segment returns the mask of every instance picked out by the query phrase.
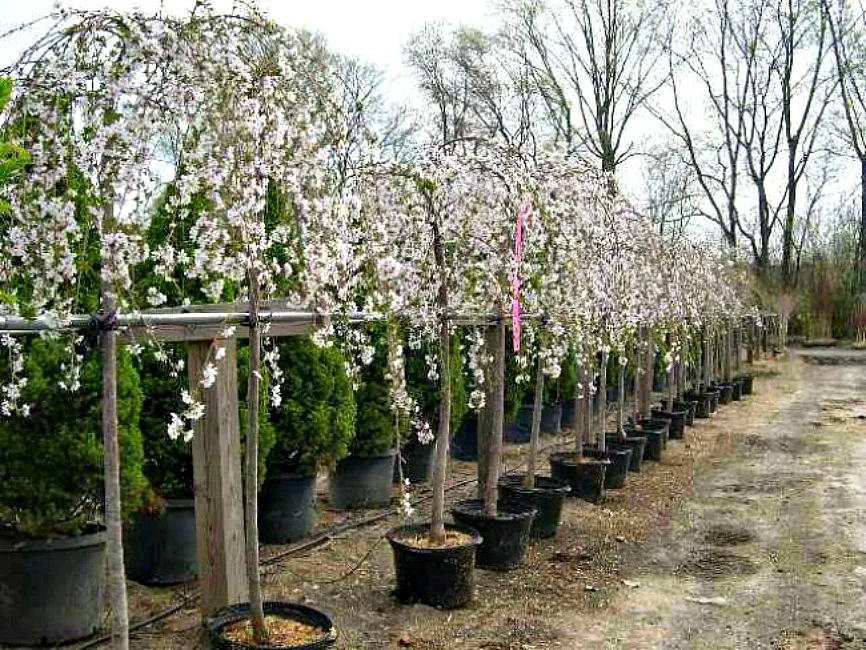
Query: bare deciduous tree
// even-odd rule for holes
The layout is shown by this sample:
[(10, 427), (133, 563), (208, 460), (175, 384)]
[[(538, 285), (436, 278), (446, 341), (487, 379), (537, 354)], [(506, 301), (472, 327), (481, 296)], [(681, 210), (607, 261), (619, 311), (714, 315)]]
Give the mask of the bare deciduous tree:
[(627, 137), (625, 130), (664, 81), (658, 66), (663, 56), (662, 37), (668, 16), (667, 5), (662, 2), (629, 3), (624, 0), (513, 0), (507, 0), (503, 8), (510, 47), (532, 80), (540, 100), (551, 140), (571, 153), (586, 154), (597, 161), (602, 170), (614, 173), (619, 165), (636, 152)]

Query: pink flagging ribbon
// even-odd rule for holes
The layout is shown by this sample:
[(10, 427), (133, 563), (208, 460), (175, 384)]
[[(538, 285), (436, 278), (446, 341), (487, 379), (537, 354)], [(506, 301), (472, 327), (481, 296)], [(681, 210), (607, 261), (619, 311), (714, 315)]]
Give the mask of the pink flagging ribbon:
[(515, 226), (514, 245), (514, 254), (515, 268), (512, 277), (512, 313), (513, 349), (515, 353), (520, 351), (521, 329), (520, 290), (521, 286), (519, 271), (522, 259), (524, 239), (524, 231), (532, 206), (531, 198), (525, 199), (518, 212)]

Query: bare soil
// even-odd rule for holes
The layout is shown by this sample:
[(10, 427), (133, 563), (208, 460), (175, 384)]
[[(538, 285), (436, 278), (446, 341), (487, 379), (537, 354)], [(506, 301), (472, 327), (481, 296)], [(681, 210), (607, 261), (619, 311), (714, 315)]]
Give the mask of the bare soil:
[[(329, 612), (339, 629), (338, 649), (515, 650), (565, 648), (721, 650), (732, 649), (804, 650), (866, 648), (866, 471), (866, 354), (846, 352), (845, 361), (829, 364), (813, 361), (823, 350), (809, 350), (811, 364), (797, 357), (759, 365), (754, 395), (721, 409), (714, 417), (686, 430), (685, 440), (669, 442), (662, 463), (645, 463), (642, 473), (630, 474), (626, 488), (609, 492), (604, 504), (568, 500), (558, 538), (533, 542), (524, 567), (506, 574), (476, 570), (476, 601), (464, 610), (446, 612), (420, 605), (402, 606), (392, 600), (393, 566), (385, 531), (401, 522), (396, 516), (336, 537), (305, 555), (275, 562), (264, 570), (266, 597), (303, 602)], [(194, 604), (135, 635), (135, 650), (189, 649), (198, 647), (199, 624)], [(135, 619), (178, 601), (184, 588), (155, 590), (131, 585)], [(472, 476), (474, 464), (455, 463), (453, 482)], [(466, 485), (448, 494), (451, 501), (475, 495), (475, 485)], [(506, 465), (513, 467), (525, 456), (525, 448), (509, 448)], [(364, 516), (323, 512), (326, 523)], [(414, 520), (425, 521), (429, 511), (422, 505)], [(266, 558), (281, 549), (267, 547)]]

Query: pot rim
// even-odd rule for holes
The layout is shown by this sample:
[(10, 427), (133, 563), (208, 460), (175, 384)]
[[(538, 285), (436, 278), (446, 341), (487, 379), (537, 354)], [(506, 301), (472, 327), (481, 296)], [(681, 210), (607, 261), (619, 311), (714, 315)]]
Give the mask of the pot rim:
[[(300, 645), (265, 646), (233, 642), (233, 647), (253, 650), (299, 650), (323, 648), (333, 644), (338, 637), (337, 631), (330, 617), (324, 612), (305, 605), (282, 601), (265, 601), (263, 604), (266, 615), (278, 616), (290, 620), (294, 620), (324, 628), (325, 633), (320, 639)], [(227, 625), (250, 618), (250, 603), (239, 603), (221, 608), (206, 619), (203, 624), (210, 634), (224, 640), (222, 633)], [(293, 617), (293, 613), (299, 615)]]
[(445, 529), (463, 533), (469, 535), (472, 539), (465, 543), (459, 545), (436, 548), (417, 547), (406, 543), (400, 539), (400, 535), (412, 531), (425, 534), (430, 528), (430, 523), (414, 524), (404, 524), (393, 528), (387, 531), (386, 538), (392, 546), (411, 552), (421, 554), (430, 554), (445, 553), (472, 547), (480, 546), (484, 540), (479, 532), (473, 528), (464, 524), (445, 522)]
[(105, 526), (99, 525), (98, 529), (92, 532), (62, 537), (52, 538), (20, 539), (0, 539), (0, 553), (33, 553), (75, 550), (104, 545), (106, 541), (106, 531)]
[[(564, 496), (570, 493), (571, 489), (570, 485), (564, 481), (552, 477), (536, 474), (535, 477), (536, 485), (531, 488), (524, 486), (522, 482), (525, 475), (512, 474), (500, 477), (498, 485), (501, 487), (506, 487), (513, 491), (528, 494), (557, 494), (561, 493)], [(538, 485), (539, 479), (550, 483), (547, 487)]]
[(514, 522), (533, 518), (537, 513), (537, 509), (528, 505), (517, 503), (507, 503), (497, 504), (497, 514), (493, 516), (483, 513), (484, 499), (465, 499), (455, 503), (450, 510), (452, 514), (456, 513), (460, 515), (482, 520), (493, 521), (501, 523)]
[(573, 461), (569, 461), (570, 457), (572, 459), (578, 455), (576, 451), (569, 452), (555, 452), (548, 457), (551, 462), (558, 462), (565, 465), (577, 466), (582, 465), (593, 465), (606, 466), (611, 464), (610, 459), (598, 459), (586, 456), (582, 456), (587, 462), (578, 463)]

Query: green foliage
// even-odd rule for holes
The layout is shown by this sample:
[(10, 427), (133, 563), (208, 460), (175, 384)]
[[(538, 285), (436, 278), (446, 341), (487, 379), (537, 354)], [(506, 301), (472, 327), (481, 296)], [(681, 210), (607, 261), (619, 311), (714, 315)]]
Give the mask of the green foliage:
[(373, 329), (376, 352), (371, 363), (362, 370), (360, 385), (355, 394), (357, 413), (355, 435), (351, 448), (351, 453), (361, 455), (374, 455), (384, 453), (394, 448), (398, 442), (409, 431), (409, 423), (405, 417), (400, 417), (398, 422), (395, 412), (392, 408), (390, 390), (390, 381), (387, 377), (387, 338), (384, 326)]
[(271, 408), (271, 420), (275, 429), (275, 444), (267, 459), (267, 471), (271, 473), (295, 472), (314, 473), (320, 466), (331, 466), (347, 454), (354, 434), (356, 409), (352, 386), (346, 372), (343, 355), (335, 347), (320, 347), (306, 337), (290, 337), (279, 340), (280, 366), (285, 374), (282, 384), (282, 402), (279, 408)]
[[(171, 413), (180, 413), (186, 408), (181, 399), (181, 393), (189, 387), (186, 372), (180, 372), (173, 378), (165, 364), (155, 358), (153, 350), (147, 349), (137, 358), (144, 400), (140, 424), (144, 448), (144, 474), (150, 486), (154, 500), (144, 505), (158, 507), (160, 499), (188, 499), (193, 497), (193, 473), (191, 445), (181, 439), (173, 440), (167, 435), (167, 424)], [(174, 345), (169, 351), (174, 358), (185, 359), (185, 346)]]
[[(406, 349), (406, 379), (408, 392), (419, 405), (422, 415), (435, 433), (439, 420), (440, 391), (438, 379), (434, 381), (428, 377), (427, 355), (436, 355), (435, 344), (424, 344), (417, 350)], [(468, 397), (466, 381), (460, 349), (461, 343), (458, 336), (452, 336), (450, 362), (451, 378), (451, 407), (450, 430), (453, 436), (459, 427), (468, 409)]]
[[(0, 419), (0, 533), (21, 537), (51, 537), (75, 534), (95, 520), (102, 492), (103, 478), (101, 383), (101, 361), (98, 351), (89, 352), (83, 362), (80, 390), (68, 394), (57, 385), (65, 377), (60, 364), (69, 362), (63, 341), (36, 338), (24, 343), (25, 371), (29, 381), (22, 393), (22, 402), (32, 406), (30, 416)], [(124, 512), (128, 514), (139, 508), (146, 489), (146, 481), (142, 472), (143, 452), (139, 418), (143, 400), (138, 376), (127, 353), (118, 354), (118, 415), (121, 458), (121, 483)]]
[[(0, 141), (0, 193), (7, 183), (13, 182), (14, 178), (23, 170), (29, 161), (29, 157), (24, 149), (3, 137)], [(10, 100), (13, 86), (11, 79), (0, 77), (0, 112), (2, 112)], [(8, 209), (8, 204), (0, 195), (0, 218)]]

